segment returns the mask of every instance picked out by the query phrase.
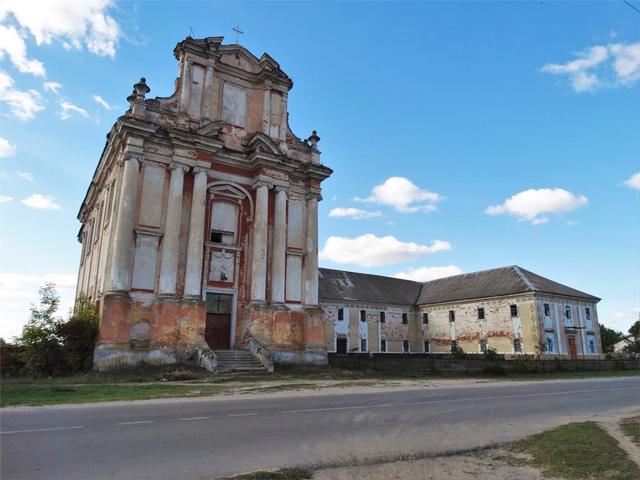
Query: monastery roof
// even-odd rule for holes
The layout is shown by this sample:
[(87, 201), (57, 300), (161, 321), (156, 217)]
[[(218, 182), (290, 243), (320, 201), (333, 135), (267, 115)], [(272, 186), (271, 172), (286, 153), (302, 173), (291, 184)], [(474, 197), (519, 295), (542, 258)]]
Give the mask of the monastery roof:
[(322, 268), (319, 268), (319, 298), (321, 302), (341, 301), (403, 305), (415, 305), (423, 283), (377, 275)]
[(541, 293), (585, 299), (598, 302), (599, 298), (551, 280), (514, 265), (505, 267), (453, 276), (422, 283), (390, 277), (323, 268), (319, 268), (319, 298), (321, 302), (339, 301), (404, 305), (417, 305), (434, 304), (527, 293)]
[(598, 302), (599, 298), (551, 280), (515, 265), (511, 266), (453, 276), (430, 281), (423, 284), (417, 303), (422, 304), (433, 304), (482, 298), (502, 296), (523, 293), (544, 293), (556, 295), (582, 298)]

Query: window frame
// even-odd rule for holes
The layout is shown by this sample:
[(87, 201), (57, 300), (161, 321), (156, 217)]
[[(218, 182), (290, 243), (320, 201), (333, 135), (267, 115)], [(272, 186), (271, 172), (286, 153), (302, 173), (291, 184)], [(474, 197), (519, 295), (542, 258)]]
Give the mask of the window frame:
[(449, 322), (455, 322), (455, 310), (449, 310), (448, 312), (449, 318)]
[[(519, 309), (517, 304), (510, 304), (510, 314), (511, 318), (518, 318), (519, 316)], [(515, 315), (514, 313), (515, 310)]]
[[(517, 338), (513, 340), (513, 352), (516, 353), (522, 353), (522, 344), (521, 339)], [(516, 345), (518, 345), (518, 348), (516, 348)]]
[(484, 307), (479, 307), (478, 306), (477, 311), (478, 320), (484, 320), (486, 319)]
[(337, 316), (337, 321), (344, 321), (344, 309), (343, 307), (339, 307), (338, 309)]
[(380, 311), (379, 314), (379, 322), (382, 323), (386, 323), (386, 312), (384, 311)]
[(409, 340), (406, 340), (406, 339), (402, 341), (402, 353), (411, 353), (410, 350), (410, 344)]
[(407, 325), (408, 323), (408, 313), (406, 312), (402, 312), (402, 323), (403, 325)]
[(360, 312), (360, 316), (359, 318), (361, 322), (366, 322), (366, 310), (361, 309)]
[(428, 325), (429, 321), (429, 317), (428, 312), (423, 312), (422, 315), (422, 325)]

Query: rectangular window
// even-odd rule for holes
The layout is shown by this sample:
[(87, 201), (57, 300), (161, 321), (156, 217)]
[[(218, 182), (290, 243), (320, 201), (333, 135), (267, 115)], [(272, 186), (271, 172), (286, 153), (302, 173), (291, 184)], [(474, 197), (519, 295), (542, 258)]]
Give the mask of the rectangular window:
[(360, 348), (361, 352), (367, 352), (367, 339), (361, 339), (360, 344)]
[(455, 353), (457, 350), (457, 342), (454, 340), (452, 340), (451, 343), (451, 353)]
[(585, 316), (587, 320), (591, 320), (591, 314), (590, 309), (589, 307), (585, 307)]
[(480, 352), (485, 352), (487, 348), (487, 345), (486, 340), (480, 340), (479, 344), (480, 348)]
[(360, 321), (362, 322), (366, 322), (366, 310), (360, 310)]
[(449, 316), (449, 320), (450, 322), (454, 322), (455, 320), (455, 311), (453, 310), (449, 310), (448, 314)]
[(430, 346), (429, 341), (424, 340), (424, 352), (426, 353), (430, 353)]
[(596, 354), (596, 345), (595, 336), (593, 335), (588, 335), (587, 346), (589, 354)]
[(522, 352), (521, 345), (521, 340), (519, 339), (515, 339), (513, 342), (513, 346), (515, 354), (516, 353), (520, 353)]
[(338, 321), (343, 321), (344, 319), (344, 309), (342, 308), (338, 308)]
[(403, 352), (405, 353), (409, 353), (409, 341), (407, 340), (403, 340)]
[(550, 311), (550, 306), (548, 303), (544, 303), (543, 307), (544, 309), (544, 315), (545, 317), (549, 317), (551, 316)]
[(572, 318), (571, 313), (571, 307), (567, 305), (566, 307), (565, 305), (565, 317), (566, 319), (570, 319)]
[(547, 333), (545, 334), (546, 346), (546, 353), (554, 353), (555, 351), (555, 346), (554, 335), (551, 333)]
[(484, 308), (480, 307), (482, 308), (478, 308), (477, 311), (478, 319), (480, 320), (484, 320), (485, 318), (485, 312)]
[(380, 311), (380, 323), (385, 323), (386, 319), (385, 318), (385, 313), (384, 311)]
[(383, 339), (381, 342), (380, 349), (383, 353), (387, 351), (387, 341)]
[(407, 324), (408, 322), (408, 314), (405, 312), (403, 312), (402, 315), (402, 322), (403, 324)]
[(511, 306), (510, 304), (510, 309), (511, 317), (518, 317), (518, 309), (517, 305), (513, 304)]
[(427, 325), (428, 323), (429, 318), (428, 317), (428, 313), (424, 312), (422, 315), (422, 321), (423, 325)]
[(245, 127), (245, 122), (247, 98), (247, 93), (246, 89), (240, 86), (228, 83), (224, 83), (223, 87), (222, 110), (221, 119), (227, 123), (243, 128)]

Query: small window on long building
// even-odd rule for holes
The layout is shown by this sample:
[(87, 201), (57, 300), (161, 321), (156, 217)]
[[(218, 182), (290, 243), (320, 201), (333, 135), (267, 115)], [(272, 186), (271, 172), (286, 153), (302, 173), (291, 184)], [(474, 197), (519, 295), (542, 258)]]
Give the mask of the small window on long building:
[(408, 340), (403, 340), (403, 352), (405, 353), (409, 353), (410, 349), (410, 345)]
[(455, 311), (453, 310), (449, 310), (448, 314), (449, 316), (449, 320), (450, 322), (454, 322), (455, 320)]
[(480, 320), (484, 320), (485, 318), (485, 312), (484, 308), (481, 307), (477, 309), (478, 319)]
[(362, 322), (366, 322), (366, 310), (360, 310), (360, 321)]
[(385, 313), (384, 311), (380, 311), (379, 314), (380, 323), (385, 323), (386, 319)]
[(429, 320), (428, 314), (429, 313), (426, 312), (422, 313), (422, 321), (423, 325), (427, 325)]
[(405, 312), (403, 312), (402, 315), (402, 322), (403, 324), (407, 324), (408, 322), (408, 314)]
[(510, 309), (511, 317), (518, 317), (518, 307), (516, 304), (512, 304), (511, 306), (510, 304)]
[(387, 341), (383, 339), (382, 339), (380, 343), (380, 348), (381, 352), (386, 352), (387, 350)]
[(338, 321), (343, 321), (344, 319), (344, 309), (342, 308), (338, 308)]

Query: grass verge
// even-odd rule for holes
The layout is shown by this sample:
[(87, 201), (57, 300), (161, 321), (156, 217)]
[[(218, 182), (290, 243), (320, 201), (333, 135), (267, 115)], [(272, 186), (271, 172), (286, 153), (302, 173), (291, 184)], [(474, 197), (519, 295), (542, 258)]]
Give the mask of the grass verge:
[(542, 469), (545, 476), (560, 477), (568, 480), (579, 479), (602, 480), (637, 480), (640, 476), (640, 469), (633, 461), (629, 459), (624, 450), (619, 447), (616, 441), (594, 422), (585, 422), (568, 424), (530, 437), (514, 444), (512, 448), (514, 452), (526, 454), (531, 458), (525, 461), (529, 465)]
[(624, 434), (630, 438), (639, 448), (640, 446), (640, 415), (635, 417), (628, 418), (621, 420), (619, 425)]
[(614, 371), (535, 373), (503, 376), (471, 375), (446, 375), (421, 372), (386, 372), (359, 370), (348, 370), (325, 367), (278, 366), (273, 374), (215, 374), (198, 367), (179, 365), (145, 366), (104, 372), (89, 372), (75, 376), (47, 378), (33, 378), (25, 377), (3, 378), (0, 387), (0, 406), (43, 405), (104, 401), (203, 396), (234, 393), (265, 393), (323, 388), (310, 382), (317, 381), (337, 382), (333, 387), (374, 386), (383, 381), (404, 380), (479, 379), (506, 381), (540, 380), (635, 376), (640, 375), (640, 372), (625, 370)]
[(313, 473), (305, 469), (295, 468), (286, 468), (275, 471), (263, 471), (246, 474), (230, 477), (226, 477), (218, 480), (303, 480), (310, 479)]

